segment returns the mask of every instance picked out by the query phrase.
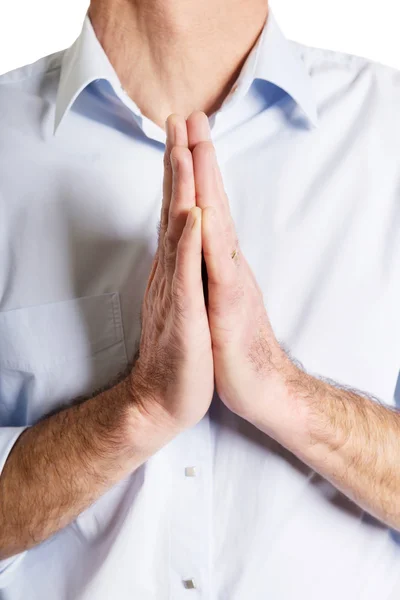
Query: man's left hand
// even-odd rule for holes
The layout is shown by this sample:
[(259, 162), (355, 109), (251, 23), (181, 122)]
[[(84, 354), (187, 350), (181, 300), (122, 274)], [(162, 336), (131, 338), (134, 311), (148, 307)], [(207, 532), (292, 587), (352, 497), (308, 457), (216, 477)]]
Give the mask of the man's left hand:
[(187, 120), (188, 145), (193, 157), (196, 203), (202, 210), (202, 243), (208, 277), (208, 316), (213, 352), (215, 382), (218, 394), (227, 407), (287, 448), (302, 461), (329, 481), (357, 504), (388, 525), (400, 531), (400, 513), (398, 499), (400, 495), (400, 412), (384, 405), (368, 395), (310, 375), (295, 363), (281, 347), (273, 332), (264, 304), (263, 296), (250, 267), (240, 249), (210, 134), (208, 119), (204, 112), (195, 111)]
[[(208, 276), (208, 313), (213, 349), (216, 390), (227, 407), (240, 416), (255, 424), (262, 415), (264, 429), (271, 426), (271, 434), (281, 420), (284, 412), (286, 381), (295, 367), (278, 343), (271, 326), (264, 304), (262, 292), (247, 261), (240, 248), (213, 145), (210, 139), (208, 119), (203, 112), (194, 112), (187, 120), (189, 147), (192, 151), (197, 205), (203, 210), (203, 250)], [(265, 424), (266, 406), (271, 423)]]

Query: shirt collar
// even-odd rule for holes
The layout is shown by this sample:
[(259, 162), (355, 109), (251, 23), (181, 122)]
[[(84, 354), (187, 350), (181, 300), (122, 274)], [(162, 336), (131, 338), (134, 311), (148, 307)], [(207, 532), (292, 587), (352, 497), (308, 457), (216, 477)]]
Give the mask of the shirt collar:
[(78, 38), (64, 53), (61, 65), (61, 71), (56, 100), (54, 126), (54, 134), (56, 133), (64, 117), (82, 91), (92, 82), (98, 79), (104, 79), (110, 82), (115, 91), (121, 88), (121, 84), (117, 75), (98, 39), (92, 26), (88, 13), (86, 13), (81, 32)]
[[(270, 8), (269, 14), (256, 46), (250, 56), (239, 78), (240, 84), (249, 87), (255, 78), (263, 79), (272, 83), (286, 92), (300, 107), (314, 126), (318, 124), (316, 101), (313, 92), (311, 78), (307, 71), (304, 63), (289, 40), (285, 39)], [(57, 92), (53, 133), (56, 133), (61, 122), (81, 92), (92, 82), (97, 79), (107, 79), (118, 95), (118, 91), (122, 89), (121, 82), (96, 36), (87, 12), (78, 38), (65, 52), (62, 59), (60, 79)]]
[(275, 85), (287, 93), (300, 107), (314, 127), (318, 126), (317, 104), (313, 89), (311, 77), (299, 52), (293, 43), (285, 37), (279, 27), (271, 8), (269, 8), (269, 14), (256, 46), (249, 57), (251, 64), (249, 69), (244, 70), (243, 77), (248, 79), (245, 89), (249, 87), (254, 79), (262, 79)]

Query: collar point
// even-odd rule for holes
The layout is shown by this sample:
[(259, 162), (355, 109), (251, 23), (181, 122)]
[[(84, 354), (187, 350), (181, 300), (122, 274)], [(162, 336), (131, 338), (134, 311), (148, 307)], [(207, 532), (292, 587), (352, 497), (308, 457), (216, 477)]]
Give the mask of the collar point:
[(56, 107), (53, 124), (53, 137), (56, 136), (56, 135), (63, 120), (64, 114), (63, 110), (59, 110), (59, 107)]
[(303, 109), (307, 117), (308, 121), (311, 126), (312, 129), (315, 129), (319, 127), (320, 120), (317, 108), (314, 102), (311, 106), (309, 106), (307, 110)]

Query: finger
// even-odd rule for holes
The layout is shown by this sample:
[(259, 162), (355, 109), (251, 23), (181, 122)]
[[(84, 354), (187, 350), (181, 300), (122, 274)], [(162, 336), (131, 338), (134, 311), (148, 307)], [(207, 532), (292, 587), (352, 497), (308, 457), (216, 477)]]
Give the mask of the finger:
[(171, 160), (173, 167), (173, 181), (171, 199), (169, 210), (167, 230), (165, 240), (167, 247), (167, 251), (176, 251), (176, 246), (182, 234), (189, 210), (196, 205), (195, 194), (195, 189), (192, 154), (189, 149), (184, 147), (175, 146), (172, 150), (171, 155)]
[(208, 303), (209, 315), (219, 317), (225, 320), (228, 327), (235, 323), (229, 321), (230, 315), (235, 319), (235, 310), (241, 299), (240, 259), (236, 263), (231, 256), (231, 251), (222, 232), (222, 228), (217, 211), (214, 207), (206, 207), (202, 212), (202, 238), (203, 252), (207, 268), (208, 280)]
[(187, 126), (188, 140), (188, 146), (191, 152), (198, 143), (204, 141), (211, 141), (211, 133), (209, 125), (209, 121), (207, 115), (202, 111), (193, 111), (189, 116), (186, 122)]
[(207, 268), (208, 282), (212, 285), (228, 286), (236, 282), (238, 277), (239, 256), (236, 260), (232, 259), (232, 249), (227, 243), (227, 241), (223, 234), (223, 230), (219, 215), (214, 207), (207, 206), (202, 212), (202, 243), (204, 256)]
[(172, 189), (172, 168), (170, 156), (171, 150), (175, 145), (187, 147), (188, 143), (186, 123), (183, 116), (173, 113), (166, 119), (166, 142), (163, 162), (164, 166), (163, 193), (159, 233), (159, 246), (163, 247), (163, 241), (168, 223), (168, 218)]
[(172, 287), (175, 299), (178, 299), (180, 309), (198, 311), (205, 307), (201, 273), (202, 245), (202, 211), (197, 207), (193, 207), (188, 213), (184, 229), (180, 238), (177, 249), (175, 269)]
[[(194, 148), (201, 142), (208, 141), (212, 143), (210, 126), (209, 125), (209, 120), (206, 114), (201, 111), (194, 111), (187, 119), (188, 142), (189, 148), (193, 153)], [(225, 208), (229, 211), (229, 203), (225, 193), (221, 173), (215, 157), (215, 161), (217, 180), (218, 187), (221, 197), (224, 201)]]
[(199, 142), (192, 152), (195, 183), (196, 204), (203, 209), (207, 206), (211, 206), (215, 208), (218, 214), (223, 229), (223, 233), (227, 238), (232, 250), (236, 247), (237, 243), (236, 234), (233, 221), (230, 214), (225, 197), (225, 193), (221, 191), (218, 181), (218, 175), (219, 169), (216, 160), (214, 145), (210, 142)]

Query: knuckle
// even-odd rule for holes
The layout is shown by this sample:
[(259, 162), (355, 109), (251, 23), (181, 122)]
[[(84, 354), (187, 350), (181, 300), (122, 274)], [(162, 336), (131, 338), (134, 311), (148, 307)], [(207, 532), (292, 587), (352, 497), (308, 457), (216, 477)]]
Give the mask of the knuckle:
[(181, 148), (178, 146), (173, 146), (169, 154), (170, 155), (170, 159), (179, 160), (179, 159), (181, 152)]
[(174, 249), (176, 248), (176, 242), (175, 237), (171, 228), (169, 226), (165, 233), (164, 238), (164, 247), (165, 255), (167, 258), (174, 253)]
[(165, 168), (171, 168), (172, 164), (171, 166), (170, 149), (168, 148), (167, 147), (165, 153), (164, 151), (163, 163)]
[(163, 248), (166, 253), (169, 249), (171, 245), (171, 233), (170, 228), (166, 228), (163, 238)]
[(166, 272), (169, 273), (174, 270), (176, 261), (175, 253), (169, 251), (165, 253), (164, 260), (164, 267)]
[(187, 146), (177, 145), (173, 147), (171, 151), (171, 155), (175, 158), (181, 159), (186, 157), (187, 156), (191, 156), (191, 152)]
[(198, 154), (202, 154), (203, 153), (208, 155), (214, 153), (214, 146), (212, 142), (210, 141), (202, 141), (198, 142), (193, 150), (193, 153)]

